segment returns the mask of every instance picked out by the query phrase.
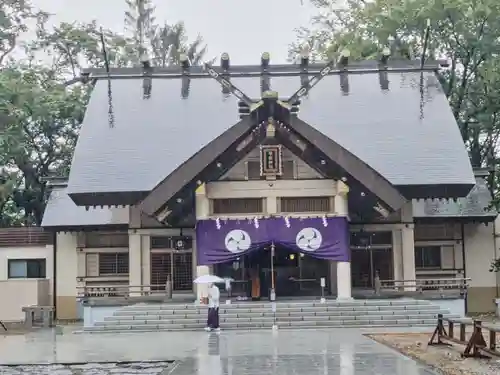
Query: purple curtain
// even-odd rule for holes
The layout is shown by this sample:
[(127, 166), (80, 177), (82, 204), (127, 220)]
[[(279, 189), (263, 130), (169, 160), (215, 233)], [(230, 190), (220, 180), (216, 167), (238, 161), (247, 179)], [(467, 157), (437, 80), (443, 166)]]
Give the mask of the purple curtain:
[(196, 233), (198, 265), (207, 265), (228, 262), (250, 252), (258, 250), (271, 243), (283, 246), (294, 252), (301, 252), (317, 258), (340, 261), (350, 261), (348, 221), (346, 217), (293, 218), (283, 217), (267, 218), (238, 220), (223, 220), (217, 219), (201, 220), (197, 222)]

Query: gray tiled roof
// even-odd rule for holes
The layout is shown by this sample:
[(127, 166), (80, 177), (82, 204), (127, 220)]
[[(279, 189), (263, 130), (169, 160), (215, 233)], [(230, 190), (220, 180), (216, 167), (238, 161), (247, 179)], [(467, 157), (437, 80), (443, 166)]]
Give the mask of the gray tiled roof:
[[(189, 99), (181, 99), (181, 79), (158, 79), (153, 82), (152, 97), (148, 100), (142, 100), (142, 79), (113, 80), (113, 103), (115, 118), (115, 128), (108, 127), (108, 118), (107, 81), (98, 81), (89, 104), (74, 157), (68, 187), (69, 193), (136, 191), (150, 191), (164, 178), (202, 147), (221, 134), (238, 120), (236, 99), (232, 97), (223, 100), (219, 84), (211, 78), (192, 79)], [(420, 109), (421, 97), (418, 84), (421, 73), (389, 73), (390, 91), (380, 89), (378, 74), (353, 74), (349, 76), (350, 94), (344, 96), (339, 88), (339, 76), (329, 76), (312, 89), (308, 98), (303, 99), (299, 116), (370, 165), (395, 185), (440, 184), (465, 184), (474, 182), (472, 171), (461, 137), (444, 94), (433, 73), (425, 72), (424, 106)], [(299, 88), (299, 77), (272, 77), (271, 87), (285, 98)], [(232, 82), (250, 96), (256, 98), (260, 97), (260, 80), (256, 78), (233, 78)]]
[(440, 184), (449, 184), (474, 183), (473, 172), (458, 128), (446, 98), (435, 75), (429, 72), (424, 73), (424, 106), (420, 109), (421, 97), (419, 86), (420, 73), (389, 74), (390, 90), (380, 90), (378, 74), (353, 75), (349, 77), (350, 95), (344, 96), (339, 87), (339, 76), (329, 76), (310, 92), (309, 98), (302, 102), (300, 117), (323, 133), (336, 141), (367, 163), (395, 185)]
[(467, 197), (458, 199), (456, 202), (452, 200), (413, 200), (413, 211), (414, 217), (425, 218), (442, 218), (465, 217), (495, 217), (499, 214), (493, 210), (489, 210), (488, 207), (491, 201), (491, 195), (486, 182), (484, 178), (478, 177), (476, 180), (476, 184)]
[(44, 214), (41, 227), (68, 227), (89, 226), (112, 225), (128, 225), (128, 215), (122, 211), (128, 208), (111, 208), (107, 207), (101, 208), (89, 208), (88, 211), (85, 207), (77, 206), (68, 195), (65, 188), (54, 188), (49, 197)]

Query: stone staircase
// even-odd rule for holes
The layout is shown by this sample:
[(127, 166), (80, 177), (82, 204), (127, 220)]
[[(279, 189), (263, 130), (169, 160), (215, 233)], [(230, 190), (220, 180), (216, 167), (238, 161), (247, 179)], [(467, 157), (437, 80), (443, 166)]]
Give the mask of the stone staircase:
[[(220, 306), (220, 324), (222, 330), (235, 329), (256, 329), (271, 328), (275, 323), (280, 329), (295, 328), (371, 327), (384, 327), (435, 326), (437, 314), (442, 313), (448, 317), (454, 317), (444, 310), (428, 301), (407, 299), (402, 300), (357, 300), (342, 302), (332, 300), (322, 303), (318, 301), (298, 302), (277, 302), (274, 314), (271, 302), (246, 302)], [(85, 332), (155, 331), (201, 330), (206, 324), (207, 308), (202, 306), (188, 305), (158, 304), (137, 304), (119, 309), (113, 315), (95, 323), (93, 327), (84, 328)]]

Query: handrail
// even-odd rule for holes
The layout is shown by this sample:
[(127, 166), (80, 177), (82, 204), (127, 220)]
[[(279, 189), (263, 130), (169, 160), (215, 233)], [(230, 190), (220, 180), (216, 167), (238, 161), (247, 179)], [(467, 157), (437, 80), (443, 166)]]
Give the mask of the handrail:
[(112, 284), (106, 284), (102, 285), (93, 285), (77, 286), (77, 293), (78, 297), (128, 297), (136, 293), (142, 296), (147, 296), (155, 294), (166, 294), (166, 289), (170, 287), (165, 284), (135, 285)]
[(471, 278), (456, 277), (454, 278), (434, 278), (428, 279), (396, 280), (381, 280), (378, 274), (376, 274), (374, 282), (374, 286), (375, 294), (378, 295), (384, 290), (390, 291), (389, 290), (399, 291), (410, 288), (422, 294), (424, 290), (433, 290), (440, 291), (459, 290), (463, 295), (468, 288)]
[[(485, 358), (500, 357), (500, 351), (498, 351), (496, 345), (497, 333), (500, 333), (500, 325), (486, 325), (480, 320), (473, 320), (468, 318), (460, 319), (456, 319), (444, 318), (442, 314), (438, 314), (438, 318), (437, 325), (428, 344), (431, 345), (442, 345), (451, 346), (449, 342), (466, 346), (462, 355), (464, 357)], [(473, 332), (470, 338), (466, 340), (466, 329), (469, 325), (473, 327)], [(458, 339), (454, 334), (454, 325), (458, 323), (460, 331)], [(483, 330), (488, 331), (488, 345), (486, 342), (483, 335)], [(444, 322), (448, 322), (448, 332), (445, 331)]]
[(441, 283), (449, 281), (469, 281), (472, 279), (470, 278), (433, 278), (431, 279), (423, 279), (401, 280), (380, 280), (381, 283), (410, 283), (421, 284), (425, 284), (428, 282), (432, 282)]

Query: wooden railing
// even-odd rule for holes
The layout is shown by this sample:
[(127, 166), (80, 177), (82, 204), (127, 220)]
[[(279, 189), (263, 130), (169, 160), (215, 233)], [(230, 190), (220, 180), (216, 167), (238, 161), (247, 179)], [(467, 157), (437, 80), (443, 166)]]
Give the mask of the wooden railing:
[[(450, 343), (466, 346), (461, 356), (466, 357), (485, 358), (500, 357), (500, 351), (497, 350), (497, 338), (500, 331), (500, 325), (486, 324), (479, 320), (473, 320), (468, 318), (458, 319), (452, 319), (444, 318), (442, 314), (439, 314), (436, 328), (429, 342), (429, 345), (445, 345), (450, 346)], [(472, 327), (472, 332), (469, 339), (467, 337), (467, 327)], [(457, 324), (459, 328), (459, 336), (455, 337), (455, 327)], [(487, 344), (482, 331), (486, 331), (488, 335), (488, 342)], [(448, 327), (446, 332), (445, 321)]]
[(127, 297), (136, 296), (150, 296), (154, 295), (163, 296), (171, 296), (171, 288), (167, 285), (164, 284), (160, 285), (125, 285), (112, 285), (90, 286), (86, 286), (78, 287), (78, 297), (83, 298)]
[(461, 277), (457, 278), (437, 278), (427, 279), (405, 280), (381, 280), (377, 274), (374, 281), (374, 289), (376, 295), (380, 295), (386, 292), (393, 292), (414, 291), (418, 293), (422, 293), (426, 291), (432, 291), (439, 292), (443, 294), (450, 291), (459, 291), (461, 295), (465, 295), (469, 286), (470, 278), (465, 278)]

